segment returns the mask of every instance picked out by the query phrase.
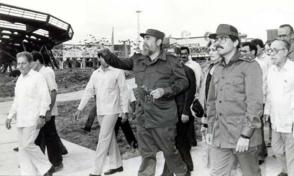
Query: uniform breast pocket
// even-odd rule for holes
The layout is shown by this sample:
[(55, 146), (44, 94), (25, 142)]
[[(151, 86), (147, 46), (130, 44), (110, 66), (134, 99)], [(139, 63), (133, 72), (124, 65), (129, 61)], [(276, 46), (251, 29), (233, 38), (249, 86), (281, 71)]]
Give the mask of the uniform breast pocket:
[(146, 67), (144, 66), (137, 66), (139, 67), (134, 67), (134, 71), (136, 78), (135, 76), (136, 83), (137, 85), (141, 85), (143, 82), (144, 77), (146, 69)]
[(225, 94), (226, 100), (237, 100), (244, 99), (245, 88), (244, 83), (244, 78), (242, 77), (232, 77), (226, 84), (226, 88)]

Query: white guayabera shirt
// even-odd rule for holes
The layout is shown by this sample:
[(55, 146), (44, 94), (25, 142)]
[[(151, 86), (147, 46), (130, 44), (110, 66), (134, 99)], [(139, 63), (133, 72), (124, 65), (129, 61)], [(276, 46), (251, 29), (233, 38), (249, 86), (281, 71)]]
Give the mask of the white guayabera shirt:
[[(51, 91), (56, 90), (57, 92), (57, 84), (55, 80), (55, 75), (53, 70), (49, 67), (42, 66), (40, 70), (39, 69), (39, 73), (41, 73), (44, 77), (46, 81), (48, 89), (49, 89), (49, 95)], [(58, 114), (57, 105), (56, 101), (52, 109), (51, 114), (53, 116), (57, 116)]]
[(35, 126), (40, 115), (44, 116), (49, 109), (49, 107), (51, 100), (45, 80), (43, 76), (39, 73), (31, 69), (24, 77), (22, 74), (18, 77), (16, 84), (15, 91), (15, 97), (11, 108), (8, 117), (10, 120), (16, 114), (16, 121), (17, 127), (26, 127)]
[(96, 95), (96, 99), (97, 115), (110, 115), (128, 112), (128, 102), (129, 102), (127, 85), (126, 84), (125, 76), (123, 71), (110, 66), (103, 71), (101, 67), (94, 71), (91, 76), (89, 81), (87, 84), (84, 94), (78, 107), (78, 110), (83, 110), (89, 100), (92, 96)]
[(267, 82), (267, 92), (265, 110), (265, 114), (269, 114), (271, 118), (271, 121), (273, 125), (273, 129), (278, 132), (288, 133), (292, 133), (292, 127), (294, 120), (294, 65), (294, 61), (287, 60), (284, 66), (279, 70), (276, 66), (272, 65), (268, 71)]

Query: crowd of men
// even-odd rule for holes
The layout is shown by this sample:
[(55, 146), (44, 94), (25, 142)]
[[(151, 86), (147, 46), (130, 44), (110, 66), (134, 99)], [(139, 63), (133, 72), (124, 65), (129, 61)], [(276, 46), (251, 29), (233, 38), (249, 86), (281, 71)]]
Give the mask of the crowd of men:
[[(211, 176), (230, 176), (238, 166), (244, 176), (261, 176), (259, 165), (264, 162), (267, 153), (267, 145), (265, 141), (264, 128), (266, 122), (270, 124), (271, 145), (276, 158), (283, 166), (279, 176), (294, 176), (294, 134), (293, 130), (294, 114), (294, 57), (294, 35), (293, 28), (287, 24), (280, 26), (278, 30), (278, 38), (265, 44), (258, 38), (249, 42), (241, 43), (238, 30), (234, 26), (227, 24), (219, 24), (215, 33), (209, 35), (210, 41), (208, 45), (210, 59), (206, 65), (201, 68), (198, 63), (192, 60), (187, 47), (181, 47), (179, 53), (173, 54), (167, 53), (163, 48), (164, 33), (158, 30), (149, 29), (139, 35), (144, 39), (142, 52), (129, 58), (120, 59), (107, 48), (99, 49), (98, 54), (99, 68), (94, 71), (91, 76), (74, 118), (79, 120), (82, 111), (91, 97), (95, 96), (96, 105), (95, 110), (100, 126), (99, 136), (93, 168), (89, 176), (102, 176), (105, 157), (109, 154), (110, 168), (104, 175), (109, 175), (119, 172), (123, 172), (123, 163), (116, 140), (115, 129), (118, 121), (123, 124), (127, 122), (128, 116), (134, 115), (136, 120), (137, 137), (129, 144), (138, 147), (142, 160), (138, 172), (139, 176), (155, 176), (156, 164), (156, 155), (159, 150), (163, 152), (165, 163), (162, 176), (189, 176), (194, 169), (191, 153), (191, 147), (196, 145), (194, 123), (195, 114), (191, 109), (195, 101), (199, 101), (204, 109), (201, 131), (204, 139), (207, 144), (207, 154)], [(56, 102), (57, 87), (54, 74), (50, 68), (42, 65), (42, 56), (38, 53), (23, 52), (16, 55), (18, 67), (21, 72), (16, 84), (14, 101), (6, 121), (7, 128), (11, 128), (11, 120), (16, 115), (18, 134), (21, 175), (51, 175), (62, 168), (62, 151), (64, 147), (57, 134), (54, 120), (57, 113)], [(134, 76), (133, 81), (135, 86), (129, 88), (123, 70), (132, 71)], [(48, 152), (49, 162), (44, 154), (45, 144)], [(39, 138), (43, 139), (42, 145), (37, 146)], [(136, 105), (135, 109), (130, 106), (134, 101)]]

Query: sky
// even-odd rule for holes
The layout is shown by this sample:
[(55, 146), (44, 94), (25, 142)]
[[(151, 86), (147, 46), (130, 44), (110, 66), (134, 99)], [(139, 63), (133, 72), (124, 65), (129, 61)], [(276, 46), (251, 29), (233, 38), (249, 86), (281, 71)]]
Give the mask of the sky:
[(244, 33), (251, 38), (260, 38), (266, 41), (266, 30), (278, 28), (279, 25), (287, 23), (294, 26), (294, 1), (292, 0), (197, 0), (0, 0), (0, 2), (47, 13), (57, 17), (71, 24), (74, 31), (74, 38), (68, 43), (76, 43), (89, 37), (90, 33), (98, 39), (104, 37), (111, 39), (112, 27), (114, 27), (114, 36), (116, 44), (120, 40), (128, 40), (126, 39), (136, 40), (137, 36), (137, 16), (136, 11), (140, 9), (140, 32), (144, 32), (148, 28), (154, 28), (165, 32), (166, 36), (181, 37), (181, 32), (186, 31), (192, 34), (189, 36), (203, 36), (205, 32), (215, 32), (218, 24), (222, 23), (231, 24), (237, 28), (239, 32)]

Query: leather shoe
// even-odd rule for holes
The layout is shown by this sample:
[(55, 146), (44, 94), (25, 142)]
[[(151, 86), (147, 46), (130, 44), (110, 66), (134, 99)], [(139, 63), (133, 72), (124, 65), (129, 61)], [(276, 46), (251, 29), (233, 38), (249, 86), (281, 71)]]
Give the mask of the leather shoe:
[(122, 166), (115, 169), (111, 169), (104, 173), (104, 175), (109, 175), (113, 174), (117, 172), (122, 172), (123, 171), (123, 167)]
[(61, 164), (54, 166), (54, 172), (60, 171), (63, 167), (63, 163), (59, 163)]
[(89, 176), (100, 176), (102, 175), (91, 174), (90, 172)]
[(12, 149), (14, 150), (12, 151), (18, 152), (20, 150), (18, 149), (20, 148), (16, 147)]

